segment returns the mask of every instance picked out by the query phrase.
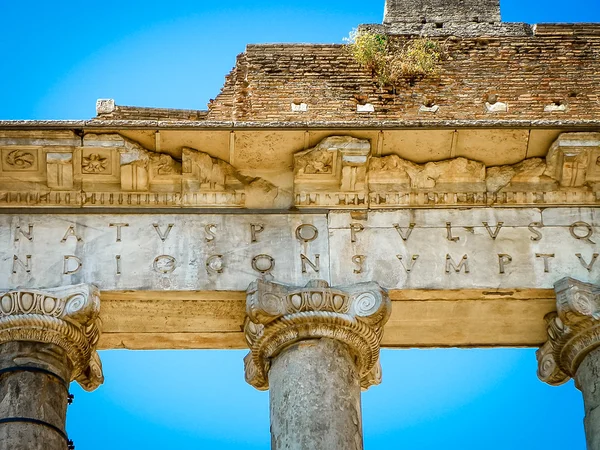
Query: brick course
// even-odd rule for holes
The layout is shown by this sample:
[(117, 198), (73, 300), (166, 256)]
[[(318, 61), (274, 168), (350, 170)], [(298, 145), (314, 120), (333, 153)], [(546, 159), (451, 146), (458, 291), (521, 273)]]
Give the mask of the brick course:
[[(449, 57), (441, 63), (439, 75), (413, 81), (407, 80), (394, 88), (381, 88), (368, 70), (358, 65), (343, 45), (288, 44), (249, 45), (244, 53), (238, 56), (236, 66), (228, 76), (221, 92), (209, 106), (208, 121), (339, 121), (406, 120), (505, 119), (538, 120), (558, 119), (571, 120), (587, 119), (600, 116), (600, 24), (542, 24), (534, 27), (535, 34), (531, 36), (459, 38), (430, 37), (443, 43)], [(507, 113), (486, 113), (485, 101), (494, 93), (499, 101), (509, 104)], [(418, 113), (425, 98), (433, 99), (440, 108), (437, 113)], [(356, 106), (358, 101), (374, 104), (374, 113), (357, 113)], [(565, 112), (544, 112), (544, 108), (555, 102), (566, 104)], [(293, 101), (309, 104), (307, 112), (292, 112), (290, 106)], [(398, 40), (412, 39), (408, 35), (391, 37)]]

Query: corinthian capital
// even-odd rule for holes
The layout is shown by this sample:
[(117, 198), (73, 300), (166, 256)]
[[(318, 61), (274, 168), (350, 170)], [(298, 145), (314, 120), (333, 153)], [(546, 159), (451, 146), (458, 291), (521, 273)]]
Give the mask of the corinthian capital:
[(56, 344), (66, 351), (72, 366), (72, 376), (70, 381), (76, 380), (85, 389), (90, 391), (98, 387), (103, 381), (102, 367), (96, 348), (100, 333), (100, 320), (99, 316), (100, 304), (99, 291), (95, 286), (84, 284), (45, 290), (21, 289), (0, 294), (0, 344), (12, 341), (28, 341)]
[(557, 298), (557, 311), (546, 315), (548, 341), (537, 351), (538, 367), (538, 377), (543, 381), (553, 385), (559, 385), (567, 382), (569, 378), (574, 377), (580, 364), (590, 351), (600, 345), (600, 286), (582, 282), (571, 278), (565, 278), (554, 284)]
[(391, 305), (387, 292), (374, 282), (362, 283), (350, 286), (331, 288), (326, 281), (312, 281), (304, 287), (291, 287), (262, 280), (258, 280), (250, 285), (247, 291), (245, 331), (245, 336), (251, 350), (245, 359), (246, 379), (248, 383), (261, 390), (268, 390), (268, 373), (270, 366), (270, 359), (274, 357), (287, 346), (300, 340), (320, 338), (329, 338), (341, 341), (348, 345), (356, 356), (357, 367), (363, 389), (381, 381), (381, 370), (379, 362), (379, 347), (383, 331), (383, 326), (389, 317)]

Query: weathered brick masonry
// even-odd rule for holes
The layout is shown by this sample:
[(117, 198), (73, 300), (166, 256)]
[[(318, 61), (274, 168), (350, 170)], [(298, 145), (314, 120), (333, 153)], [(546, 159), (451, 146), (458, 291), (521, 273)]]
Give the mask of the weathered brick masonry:
[[(412, 82), (408, 80), (394, 88), (380, 88), (370, 72), (356, 63), (344, 45), (275, 44), (269, 45), (249, 45), (244, 53), (238, 56), (236, 66), (228, 76), (221, 92), (209, 106), (208, 119), (218, 121), (338, 121), (484, 119), (587, 119), (600, 116), (600, 24), (536, 25), (534, 35), (518, 37), (480, 37), (474, 38), (430, 37), (443, 43), (449, 57), (441, 63), (439, 74)], [(508, 103), (508, 112), (488, 113), (484, 105), (493, 93), (500, 102)], [(437, 113), (420, 113), (419, 109), (427, 97), (441, 107)], [(358, 102), (374, 104), (375, 113), (357, 113), (356, 106)], [(545, 112), (544, 108), (553, 103), (566, 104), (565, 112)], [(308, 105), (307, 112), (291, 112), (291, 102), (302, 102)], [(407, 36), (398, 36), (394, 39), (412, 39)]]

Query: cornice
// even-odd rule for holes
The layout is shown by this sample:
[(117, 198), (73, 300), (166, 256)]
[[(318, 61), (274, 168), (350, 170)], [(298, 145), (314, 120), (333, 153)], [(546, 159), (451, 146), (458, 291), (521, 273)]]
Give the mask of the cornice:
[(346, 129), (369, 130), (404, 129), (484, 129), (507, 128), (559, 129), (566, 131), (583, 129), (592, 131), (600, 129), (600, 120), (587, 119), (573, 120), (436, 120), (371, 120), (349, 121), (272, 121), (266, 122), (246, 121), (190, 121), (186, 120), (170, 121), (142, 120), (102, 120), (93, 119), (89, 120), (0, 120), (0, 130), (5, 129), (82, 129), (86, 130), (107, 129), (113, 130), (126, 129), (180, 129), (209, 130), (213, 129), (226, 130), (241, 129), (245, 130), (300, 129)]

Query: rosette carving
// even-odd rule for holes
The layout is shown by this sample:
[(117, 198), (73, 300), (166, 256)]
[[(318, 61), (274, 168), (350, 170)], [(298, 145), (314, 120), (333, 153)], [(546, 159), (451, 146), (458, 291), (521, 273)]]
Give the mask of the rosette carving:
[(582, 282), (571, 278), (565, 278), (554, 284), (557, 298), (557, 311), (546, 315), (548, 340), (536, 353), (538, 364), (538, 377), (543, 381), (552, 385), (559, 385), (566, 382), (575, 375), (579, 366), (588, 353), (600, 345), (600, 286)]
[(383, 332), (383, 326), (389, 317), (391, 305), (387, 292), (374, 282), (362, 283), (344, 287), (330, 287), (326, 281), (312, 281), (304, 287), (293, 287), (274, 283), (260, 279), (250, 285), (247, 291), (246, 311), (247, 315), (244, 328), (246, 339), (251, 350), (245, 359), (246, 381), (257, 389), (264, 390), (268, 389), (268, 375), (271, 359), (277, 356), (285, 347), (301, 340), (323, 338), (336, 339), (345, 343), (355, 354), (357, 367), (363, 389), (381, 382), (381, 370), (379, 362), (379, 348)]
[(0, 294), (0, 344), (11, 341), (28, 341), (50, 343), (60, 346), (67, 352), (72, 368), (71, 381), (76, 380), (84, 389), (91, 391), (98, 387), (103, 381), (102, 367), (96, 348), (100, 334), (100, 299), (98, 289), (92, 285), (82, 284), (78, 285), (45, 290), (21, 289)]

